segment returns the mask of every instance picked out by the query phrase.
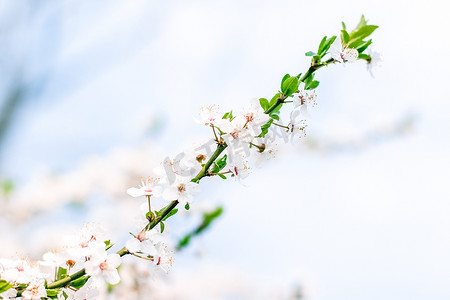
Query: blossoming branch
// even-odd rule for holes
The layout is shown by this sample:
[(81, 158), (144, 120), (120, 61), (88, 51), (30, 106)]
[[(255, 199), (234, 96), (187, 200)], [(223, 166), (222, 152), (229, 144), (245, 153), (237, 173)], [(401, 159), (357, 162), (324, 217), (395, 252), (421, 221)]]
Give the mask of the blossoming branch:
[[(24, 258), (0, 259), (0, 299), (95, 299), (101, 286), (118, 284), (120, 280), (118, 269), (123, 255), (130, 255), (148, 261), (151, 273), (167, 272), (172, 264), (172, 252), (165, 241), (167, 220), (181, 209), (189, 210), (197, 194), (201, 192), (200, 182), (206, 177), (218, 177), (225, 180), (233, 178), (240, 182), (250, 175), (251, 171), (262, 166), (265, 161), (276, 156), (278, 142), (295, 142), (305, 135), (309, 110), (316, 105), (319, 82), (315, 78), (315, 71), (332, 64), (349, 64), (359, 60), (365, 61), (371, 74), (373, 66), (379, 65), (380, 55), (368, 48), (373, 42), (369, 37), (378, 26), (368, 25), (363, 15), (355, 30), (347, 31), (345, 23), (339, 36), (323, 37), (316, 51), (309, 51), (305, 55), (311, 58), (311, 64), (307, 71), (294, 76), (287, 74), (281, 80), (280, 90), (269, 98), (261, 98), (238, 111), (221, 112), (218, 105), (202, 108), (196, 121), (210, 129), (212, 138), (206, 142), (180, 153), (172, 158), (167, 156), (156, 171), (157, 177), (142, 178), (139, 187), (131, 187), (127, 191), (130, 196), (145, 199), (137, 226), (137, 231), (132, 233), (124, 247), (115, 253), (107, 254), (112, 245), (102, 228), (88, 223), (78, 234), (65, 237), (65, 247), (46, 253), (40, 262), (31, 262)], [(212, 220), (220, 214), (221, 210), (211, 214), (197, 230), (202, 231)], [(155, 201), (158, 198), (169, 202), (165, 207), (155, 207)], [(190, 238), (199, 232), (195, 231), (190, 234), (188, 239), (180, 242), (178, 249), (186, 246)]]

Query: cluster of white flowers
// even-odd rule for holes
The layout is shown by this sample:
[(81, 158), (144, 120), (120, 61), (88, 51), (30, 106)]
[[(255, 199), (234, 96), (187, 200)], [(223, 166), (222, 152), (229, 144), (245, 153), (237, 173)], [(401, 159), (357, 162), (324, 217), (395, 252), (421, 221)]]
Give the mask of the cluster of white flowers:
[(17, 259), (13, 260), (5, 259), (0, 260), (0, 279), (9, 283), (12, 287), (0, 294), (1, 299), (7, 299), (16, 297), (20, 291), (21, 297), (25, 299), (40, 299), (47, 296), (46, 286), (57, 280), (65, 277), (58, 278), (59, 274), (62, 270), (68, 275), (73, 274), (83, 269), (90, 280), (81, 288), (69, 287), (63, 289), (59, 289), (56, 296), (63, 298), (68, 298), (70, 294), (73, 299), (85, 299), (86, 293), (95, 294), (91, 285), (97, 280), (103, 280), (110, 284), (115, 284), (119, 283), (120, 279), (117, 269), (121, 262), (119, 254), (107, 254), (105, 240), (106, 237), (104, 231), (98, 226), (87, 224), (82, 228), (78, 234), (65, 237), (65, 247), (56, 251), (48, 252), (43, 255), (43, 259), (33, 265), (25, 259)]

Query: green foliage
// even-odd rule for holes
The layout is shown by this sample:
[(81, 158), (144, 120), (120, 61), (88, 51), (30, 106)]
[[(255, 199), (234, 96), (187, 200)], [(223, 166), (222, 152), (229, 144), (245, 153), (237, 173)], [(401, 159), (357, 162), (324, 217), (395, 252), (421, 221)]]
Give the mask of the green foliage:
[(223, 119), (229, 119), (230, 121), (234, 119), (234, 117), (232, 113), (232, 110), (230, 110), (230, 111), (224, 114), (222, 118)]
[(67, 269), (60, 267), (59, 267), (57, 271), (56, 278), (56, 280), (59, 280), (65, 278), (67, 275), (68, 277), (67, 273)]
[(187, 210), (191, 209), (190, 208), (190, 207), (189, 203), (186, 203), (185, 208)]
[[(299, 82), (298, 78), (296, 76), (294, 77), (290, 77), (289, 74), (286, 74), (282, 81), (281, 85), (281, 89), (282, 93), (286, 96), (289, 96), (296, 92), (298, 90)], [(286, 76), (289, 76), (287, 79)]]
[(331, 46), (331, 44), (335, 41), (336, 37), (337, 36), (333, 36), (329, 38), (326, 37), (328, 36), (324, 36), (321, 41), (318, 48), (317, 55), (313, 56), (314, 64), (319, 64), (322, 58), (326, 55), (328, 51)]
[(316, 53), (312, 51), (309, 51), (305, 53), (305, 56), (312, 56), (316, 55)]
[(305, 86), (305, 90), (311, 90), (317, 88), (319, 84), (319, 81), (313, 80), (314, 78), (314, 74), (309, 75), (304, 81)]
[(51, 298), (52, 299), (57, 299), (58, 297), (58, 295), (62, 289), (60, 288), (56, 289), (46, 289), (47, 297)]
[(4, 280), (0, 280), (0, 293), (6, 292), (8, 290), (12, 287), (14, 286), (12, 285), (6, 281)]
[(161, 221), (159, 222), (161, 233), (163, 233), (164, 232), (165, 226), (163, 222)]
[(267, 123), (262, 126), (261, 127), (262, 131), (260, 135), (257, 137), (263, 137), (268, 133), (268, 129), (269, 129), (274, 120), (272, 117)]
[(349, 43), (350, 39), (350, 37), (347, 31), (345, 30), (341, 30), (341, 40), (344, 45), (347, 45)]
[(204, 212), (202, 221), (200, 224), (196, 229), (191, 232), (187, 234), (178, 242), (177, 249), (179, 250), (187, 246), (190, 242), (191, 238), (195, 236), (200, 234), (208, 228), (214, 220), (221, 216), (223, 212), (223, 208), (220, 206), (214, 210), (210, 212), (205, 213)]
[(191, 237), (192, 239), (192, 234), (188, 234), (186, 235), (178, 242), (177, 249), (179, 250), (189, 245), (190, 241)]
[(213, 163), (211, 172), (214, 174), (220, 172), (226, 165), (227, 155), (225, 154), (224, 156), (218, 159)]
[(164, 221), (165, 221), (170, 217), (174, 215), (178, 212), (178, 209), (173, 209), (161, 220)]
[(72, 287), (76, 289), (78, 289), (84, 286), (84, 285), (88, 280), (91, 277), (89, 276), (83, 276), (77, 279), (72, 281), (70, 285)]
[(264, 111), (266, 111), (269, 107), (269, 101), (265, 98), (260, 98), (259, 101), (261, 106)]
[(356, 28), (352, 30), (349, 34), (344, 29), (341, 36), (343, 43), (343, 45), (353, 49), (356, 49), (359, 53), (363, 53), (372, 42), (372, 40), (370, 39), (366, 41), (364, 39), (370, 36), (379, 26), (373, 25), (367, 25), (367, 21), (365, 19), (364, 15), (362, 15), (360, 21), (356, 27)]
[(360, 53), (358, 57), (359, 59), (363, 59), (367, 61), (368, 62), (370, 62), (371, 58), (370, 56), (366, 54), (362, 54)]

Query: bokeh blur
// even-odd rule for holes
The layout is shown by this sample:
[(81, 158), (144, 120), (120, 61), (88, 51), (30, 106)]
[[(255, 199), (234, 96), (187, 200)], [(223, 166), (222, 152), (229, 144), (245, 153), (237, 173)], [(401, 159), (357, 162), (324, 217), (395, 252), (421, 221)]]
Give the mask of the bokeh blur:
[(338, 34), (343, 20), (350, 27), (355, 26), (362, 14), (380, 28), (373, 34), (374, 49), (383, 54), (383, 65), (370, 76), (364, 62), (330, 66), (319, 71), (318, 105), (310, 111), (308, 135), (302, 145), (284, 145), (277, 158), (253, 172), (243, 185), (233, 181), (204, 180), (203, 192), (192, 206), (194, 217), (184, 216), (170, 223), (174, 239), (182, 237), (184, 229), (196, 224), (195, 209), (223, 205), (224, 213), (207, 232), (193, 240), (189, 248), (175, 255), (175, 262), (162, 287), (154, 287), (154, 299), (270, 299), (349, 300), (450, 299), (450, 173), (450, 103), (447, 88), (450, 63), (446, 56), (450, 48), (448, 2), (438, 0), (362, 1), (235, 1), (149, 1), (23, 1), (2, 1), (0, 7), (0, 177), (2, 188), (0, 220), (1, 257), (18, 254), (35, 258), (58, 244), (58, 234), (79, 228), (85, 222), (102, 222), (119, 243), (125, 241), (140, 203), (126, 194), (126, 188), (137, 185), (167, 155), (175, 155), (191, 143), (207, 139), (211, 132), (193, 121), (201, 106), (219, 104), (223, 111), (240, 108), (246, 101), (274, 95), (284, 74), (304, 72), (310, 63), (304, 52), (316, 49), (322, 37)]

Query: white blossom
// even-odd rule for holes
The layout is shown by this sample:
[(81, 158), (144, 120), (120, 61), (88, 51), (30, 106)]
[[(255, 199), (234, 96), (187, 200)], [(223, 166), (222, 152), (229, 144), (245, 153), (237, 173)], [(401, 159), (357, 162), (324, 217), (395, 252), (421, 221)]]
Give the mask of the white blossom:
[(47, 295), (45, 288), (45, 284), (44, 280), (35, 280), (30, 282), (26, 289), (22, 292), (22, 298), (29, 300), (39, 300), (43, 297), (46, 297)]
[(293, 94), (293, 101), (294, 109), (298, 107), (300, 107), (300, 111), (302, 112), (303, 116), (308, 117), (309, 115), (307, 110), (308, 106), (312, 106), (313, 107), (317, 104), (316, 101), (317, 96), (315, 90), (304, 90), (305, 84), (302, 82), (299, 87), (299, 91), (298, 92)]
[(127, 189), (127, 192), (130, 196), (134, 197), (147, 196), (152, 196), (159, 197), (162, 191), (162, 187), (158, 185), (159, 179), (160, 178), (153, 178), (149, 176), (146, 180), (142, 176), (141, 179), (141, 186), (138, 188), (134, 188), (134, 187)]
[(117, 269), (117, 267), (121, 264), (121, 260), (119, 255), (115, 253), (107, 255), (106, 251), (105, 251), (93, 257), (85, 263), (86, 274), (91, 276), (100, 277), (104, 279), (107, 282), (114, 285), (120, 282), (120, 278)]
[(149, 231), (143, 230), (139, 234), (132, 238), (127, 241), (125, 246), (130, 252), (135, 253), (142, 253), (150, 255), (156, 255), (157, 251), (154, 245), (161, 240), (160, 234), (155, 230), (157, 229), (153, 229)]
[(218, 114), (219, 110), (219, 106), (217, 105), (211, 105), (213, 106), (203, 107), (201, 108), (199, 114), (199, 119), (193, 119), (197, 122), (208, 126), (214, 126), (219, 119)]
[(175, 182), (167, 188), (163, 193), (163, 198), (168, 201), (178, 200), (180, 204), (184, 205), (192, 202), (194, 196), (200, 193), (201, 189), (200, 185), (191, 181), (189, 177), (184, 177), (178, 176)]
[(290, 123), (287, 125), (288, 129), (287, 131), (291, 138), (297, 137), (304, 137), (305, 135), (305, 129), (307, 125), (306, 125), (304, 120), (297, 120), (298, 115), (299, 117), (300, 111), (298, 110), (293, 110), (290, 115)]
[(330, 48), (330, 53), (331, 57), (340, 62), (343, 63), (349, 62), (349, 63), (353, 62), (357, 60), (359, 55), (358, 51), (356, 49), (345, 47), (343, 47), (341, 40), (338, 36), (335, 41), (333, 43)]

